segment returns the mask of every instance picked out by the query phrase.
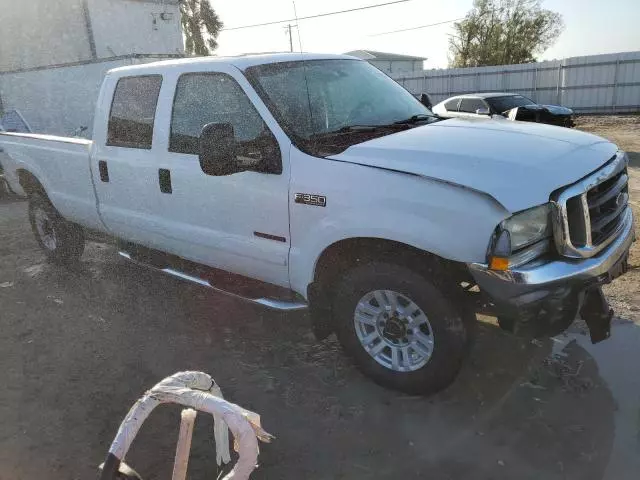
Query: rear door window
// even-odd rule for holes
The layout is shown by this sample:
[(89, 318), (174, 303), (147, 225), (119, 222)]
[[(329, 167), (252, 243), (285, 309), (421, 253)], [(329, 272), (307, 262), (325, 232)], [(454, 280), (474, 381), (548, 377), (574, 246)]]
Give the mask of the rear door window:
[(458, 104), (460, 100), (459, 98), (455, 98), (445, 102), (445, 104), (444, 105), (447, 111), (452, 112), (453, 112), (457, 111), (458, 105)]
[(463, 98), (460, 103), (459, 110), (461, 112), (472, 113), (476, 113), (477, 110), (487, 108), (485, 104), (481, 99), (477, 98)]
[(143, 149), (151, 149), (155, 115), (162, 79), (161, 75), (122, 77), (117, 83), (112, 102), (108, 125), (107, 145), (112, 146)]

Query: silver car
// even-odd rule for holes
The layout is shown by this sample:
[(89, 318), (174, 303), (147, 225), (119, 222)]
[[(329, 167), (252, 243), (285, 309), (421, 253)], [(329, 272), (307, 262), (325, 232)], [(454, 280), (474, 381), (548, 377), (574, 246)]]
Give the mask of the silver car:
[(477, 118), (483, 116), (493, 116), (504, 117), (514, 120), (530, 121), (568, 127), (574, 126), (573, 115), (573, 110), (565, 107), (553, 105), (541, 105), (522, 95), (511, 93), (493, 92), (495, 93), (480, 93), (468, 94), (452, 97), (439, 103), (433, 107), (433, 112), (442, 117), (447, 118), (464, 117)]

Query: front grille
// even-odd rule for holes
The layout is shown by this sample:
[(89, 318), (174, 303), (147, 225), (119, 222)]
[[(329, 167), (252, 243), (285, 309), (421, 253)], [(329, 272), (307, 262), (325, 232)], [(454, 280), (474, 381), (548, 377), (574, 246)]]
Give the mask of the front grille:
[(627, 216), (628, 202), (628, 175), (625, 155), (617, 154), (603, 167), (576, 184), (561, 191), (554, 199), (557, 211), (554, 233), (556, 244), (560, 253), (566, 256), (577, 258), (583, 258), (595, 255), (617, 237)]
[(602, 183), (594, 187), (587, 192), (587, 202), (591, 227), (592, 244), (597, 246), (607, 239), (615, 230), (619, 223), (628, 203), (628, 181), (627, 168)]

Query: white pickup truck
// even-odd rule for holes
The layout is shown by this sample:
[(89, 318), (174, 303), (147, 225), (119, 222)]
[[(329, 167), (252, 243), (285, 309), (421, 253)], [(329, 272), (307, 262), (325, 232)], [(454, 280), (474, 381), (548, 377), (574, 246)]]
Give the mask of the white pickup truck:
[(608, 337), (611, 313), (599, 287), (624, 272), (629, 248), (634, 239), (633, 216), (627, 201), (627, 155), (602, 138), (574, 130), (529, 123), (437, 118), (405, 89), (364, 61), (340, 55), (275, 54), (232, 58), (183, 59), (115, 69), (107, 73), (96, 107), (92, 141), (31, 134), (0, 134), (0, 144), (11, 157), (4, 170), (13, 190), (30, 196), (30, 221), (39, 244), (53, 261), (75, 261), (82, 255), (86, 230), (97, 230), (117, 237), (124, 257), (176, 276), (271, 308), (291, 310), (309, 307), (317, 336), (334, 332), (360, 368), (380, 384), (409, 392), (434, 392), (447, 386), (455, 377), (464, 358), (479, 303), (492, 310), (505, 330), (547, 336), (564, 330), (580, 312), (589, 325), (593, 342)]

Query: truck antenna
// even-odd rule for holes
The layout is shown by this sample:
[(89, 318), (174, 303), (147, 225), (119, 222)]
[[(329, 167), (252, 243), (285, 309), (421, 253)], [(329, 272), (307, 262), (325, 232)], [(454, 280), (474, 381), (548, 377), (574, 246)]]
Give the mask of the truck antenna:
[[(313, 126), (313, 117), (309, 86), (306, 64), (303, 51), (302, 50), (302, 46), (300, 29), (298, 25), (297, 31), (300, 50), (301, 59), (303, 67), (305, 85), (309, 110), (310, 120), (310, 125)], [(294, 12), (294, 15), (296, 20), (296, 24), (299, 25), (297, 11), (296, 7), (295, 0), (292, 0)]]
[(294, 16), (296, 20), (296, 24), (298, 40), (300, 52), (302, 54), (303, 52), (299, 24), (295, 0), (292, 0), (294, 12)]

